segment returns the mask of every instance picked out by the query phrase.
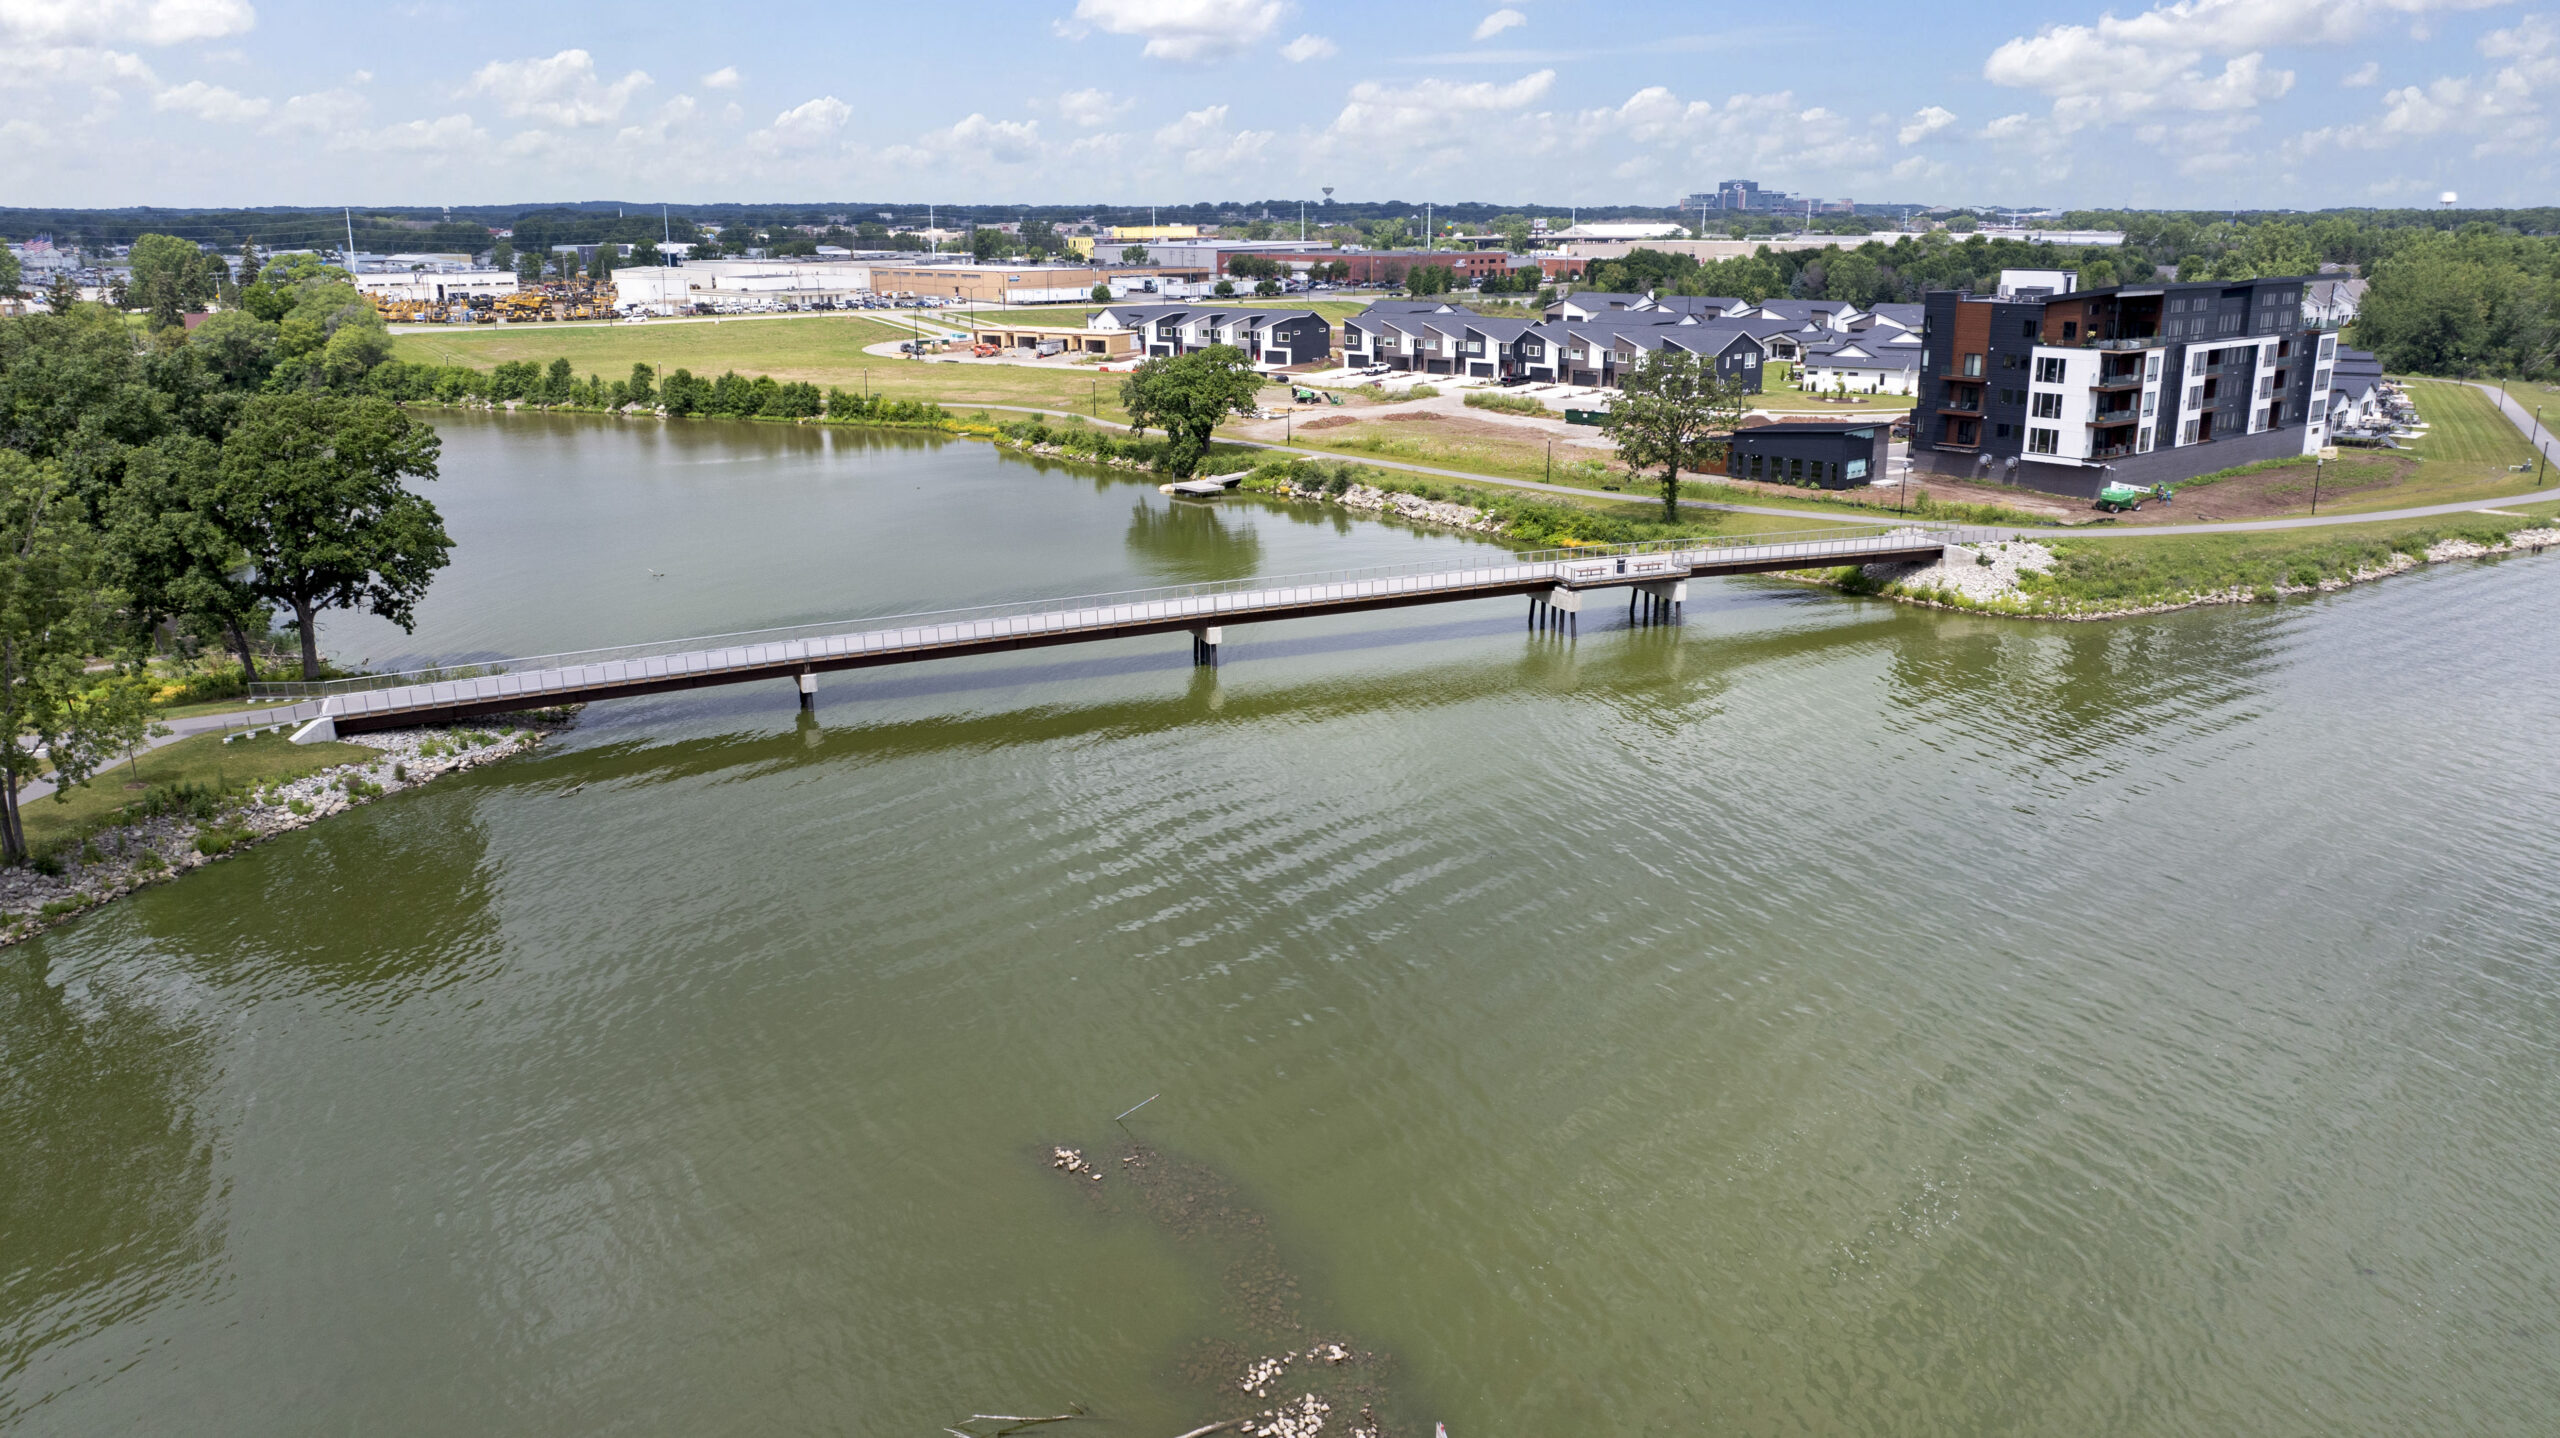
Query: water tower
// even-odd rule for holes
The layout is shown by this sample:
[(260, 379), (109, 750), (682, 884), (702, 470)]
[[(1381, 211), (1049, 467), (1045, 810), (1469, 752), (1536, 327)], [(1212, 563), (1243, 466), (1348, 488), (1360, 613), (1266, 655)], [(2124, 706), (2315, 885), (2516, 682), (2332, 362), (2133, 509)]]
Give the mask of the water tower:
[(2451, 209), (2457, 204), (2458, 196), (2456, 192), (2448, 190), (2441, 193), (2439, 197), (2440, 208)]

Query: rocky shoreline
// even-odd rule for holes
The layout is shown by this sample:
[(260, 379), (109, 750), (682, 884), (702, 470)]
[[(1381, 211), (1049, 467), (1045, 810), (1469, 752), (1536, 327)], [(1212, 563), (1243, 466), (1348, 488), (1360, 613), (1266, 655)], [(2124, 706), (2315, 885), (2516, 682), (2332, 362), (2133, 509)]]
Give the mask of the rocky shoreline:
[(209, 812), (165, 814), (99, 831), (85, 840), (54, 875), (23, 866), (0, 870), (0, 947), (12, 946), (102, 904), (361, 805), (523, 752), (572, 723), (571, 711), (546, 711), (542, 716), (513, 716), (499, 729), (459, 726), (390, 731), (350, 737), (347, 742), (378, 750), (379, 756), (221, 798)]
[(2048, 547), (2033, 540), (2013, 539), (1971, 549), (1952, 546), (1939, 561), (1926, 565), (1873, 565), (1860, 567), (1854, 580), (1844, 580), (1837, 569), (1790, 571), (1777, 577), (1863, 596), (1945, 611), (1994, 617), (2067, 622), (2091, 622), (2137, 617), (2206, 606), (2244, 604), (2330, 592), (2398, 574), (2422, 565), (2540, 551), (2560, 544), (2560, 528), (2530, 527), (2516, 530), (2495, 545), (2460, 539), (2439, 540), (2420, 552), (2394, 550), (2388, 562), (2310, 584), (2285, 583), (2185, 593), (2149, 603), (2108, 607), (2057, 607), (2069, 603), (2034, 593), (2021, 583), (2021, 575), (2052, 571), (2058, 559)]

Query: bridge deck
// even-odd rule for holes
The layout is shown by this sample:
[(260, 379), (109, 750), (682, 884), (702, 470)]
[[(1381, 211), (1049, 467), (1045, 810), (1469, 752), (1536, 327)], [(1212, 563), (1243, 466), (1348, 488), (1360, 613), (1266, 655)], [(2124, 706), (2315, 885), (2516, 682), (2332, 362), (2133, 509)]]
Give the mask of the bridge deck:
[(1850, 538), (1712, 541), (1580, 551), (1463, 568), (1271, 580), (810, 627), (783, 637), (735, 636), (743, 642), (690, 641), (481, 665), (460, 673), (375, 676), (314, 686), (260, 686), (317, 701), (296, 706), (289, 717), (328, 716), (342, 733), (452, 721), (553, 705), (1043, 646), (1424, 604), (1854, 563), (1933, 562), (1956, 536), (1947, 531), (1905, 530)]

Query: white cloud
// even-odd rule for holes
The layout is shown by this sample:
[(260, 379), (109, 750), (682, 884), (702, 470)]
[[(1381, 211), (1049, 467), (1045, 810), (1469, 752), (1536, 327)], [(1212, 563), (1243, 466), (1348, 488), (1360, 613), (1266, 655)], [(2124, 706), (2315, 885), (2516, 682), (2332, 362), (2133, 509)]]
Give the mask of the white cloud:
[(1085, 128), (1098, 128), (1131, 108), (1135, 102), (1120, 98), (1101, 88), (1088, 88), (1067, 93), (1059, 98), (1058, 109), (1061, 117), (1070, 123)]
[(1526, 25), (1529, 17), (1517, 9), (1503, 8), (1495, 11), (1485, 17), (1472, 32), (1472, 39), (1480, 42), (1491, 38), (1509, 29)]
[(0, 33), (22, 43), (94, 41), (162, 46), (244, 33), (255, 25), (255, 10), (244, 0), (0, 0)]
[(2560, 88), (2560, 27), (2542, 15), (2526, 15), (2513, 28), (2489, 31), (2477, 44), (2483, 56), (2509, 61), (2484, 79), (2472, 75), (2440, 77), (2423, 85), (2411, 85), (2384, 92), (2381, 113), (2370, 121), (2312, 131), (2297, 138), (2289, 148), (2298, 155), (2330, 147), (2371, 149), (2470, 136), (2474, 156), (2537, 152), (2550, 144), (2551, 128), (2541, 98)]
[(1932, 105), (1920, 109), (1897, 132), (1897, 143), (1909, 146), (1954, 124), (1957, 118), (1954, 113), (1938, 106)]
[(2368, 87), (2378, 82), (2380, 71), (2379, 61), (2368, 61), (2342, 78), (2340, 82), (2343, 87), (2352, 88)]
[(927, 139), (927, 147), (951, 155), (968, 158), (982, 158), (1005, 165), (1024, 164), (1038, 157), (1041, 145), (1037, 122), (997, 121), (975, 112), (961, 121)]
[(699, 83), (706, 89), (717, 90), (727, 90), (737, 88), (741, 82), (740, 72), (733, 66), (726, 66), (702, 76)]
[(1543, 99), (1553, 87), (1557, 72), (1543, 68), (1506, 84), (1487, 81), (1462, 83), (1431, 77), (1402, 88), (1367, 80), (1355, 84), (1326, 134), (1345, 153), (1395, 152), (1424, 146), (1459, 147), (1480, 143), (1484, 137), (1475, 127), (1484, 116), (1521, 111)]
[(852, 115), (851, 106), (829, 94), (782, 112), (760, 136), (773, 146), (784, 148), (804, 148), (825, 143), (839, 133)]
[(412, 120), (368, 131), (360, 130), (339, 132), (326, 143), (330, 149), (442, 157), (461, 157), (481, 154), (489, 148), (491, 137), (466, 114), (453, 114), (430, 120)]
[(361, 124), (370, 111), (370, 102), (361, 94), (351, 89), (340, 87), (289, 97), (267, 129), (278, 133), (301, 130), (324, 134), (349, 129)]
[(245, 97), (225, 87), (209, 85), (201, 80), (162, 91), (154, 99), (155, 109), (184, 111), (207, 121), (234, 123), (262, 117), (272, 108), (268, 99)]
[(1159, 149), (1179, 155), (1183, 170), (1191, 174), (1226, 174), (1258, 161), (1275, 136), (1274, 131), (1232, 130), (1228, 124), (1229, 106), (1216, 105), (1186, 113), (1181, 119), (1159, 129), (1152, 138)]
[(1143, 52), (1147, 57), (1182, 62), (1212, 61), (1249, 50), (1269, 38), (1292, 8), (1288, 0), (1078, 0), (1073, 20), (1111, 34), (1143, 36), (1147, 40)]
[(36, 46), (0, 45), (0, 86), (41, 87), (64, 84), (108, 86), (128, 83), (155, 86), (159, 82), (149, 66), (135, 54), (85, 46)]
[(1280, 48), (1278, 53), (1285, 59), (1293, 63), (1302, 63), (1313, 60), (1331, 58), (1339, 53), (1339, 46), (1331, 38), (1313, 34), (1302, 34)]
[(2000, 45), (1985, 62), (1984, 76), (1996, 84), (2038, 91), (2054, 98), (2053, 124), (2067, 132), (2106, 120), (2166, 110), (2224, 112), (2250, 109), (2290, 91), (2294, 72), (2267, 67), (2264, 54), (2269, 47), (2342, 44), (2360, 37), (2380, 18), (2486, 7), (2502, 0), (2178, 0), (2126, 17), (2103, 13), (2093, 25), (2051, 25)]
[(646, 73), (635, 70), (608, 84), (599, 80), (592, 57), (582, 49), (568, 49), (544, 59), (490, 62), (475, 72), (469, 90), (495, 98), (506, 115), (566, 127), (618, 123), (633, 94), (653, 83)]

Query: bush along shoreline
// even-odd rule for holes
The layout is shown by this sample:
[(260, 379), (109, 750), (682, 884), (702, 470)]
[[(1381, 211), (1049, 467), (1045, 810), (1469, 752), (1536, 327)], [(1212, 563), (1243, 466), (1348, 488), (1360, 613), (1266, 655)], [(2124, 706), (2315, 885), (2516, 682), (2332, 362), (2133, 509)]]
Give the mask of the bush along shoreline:
[(679, 368), (660, 378), (647, 365), (635, 365), (629, 379), (609, 381), (598, 375), (575, 376), (565, 357), (545, 366), (533, 361), (510, 361), (486, 370), (457, 365), (434, 365), (394, 360), (378, 365), (363, 378), (362, 391), (408, 405), (503, 410), (521, 409), (668, 418), (722, 418), (939, 428), (952, 428), (958, 421), (939, 403), (852, 392), (835, 386), (822, 391), (814, 384), (727, 372), (713, 379)]
[(2430, 564), (2544, 551), (2560, 544), (2560, 530), (2551, 518), (2468, 516), (2383, 530), (2357, 526), (2217, 535), (2061, 540), (2011, 538), (1974, 548), (1951, 547), (1940, 561), (1926, 565), (1873, 565), (1787, 572), (1782, 578), (1923, 607), (1997, 617), (2076, 622), (2118, 619), (2211, 605), (2255, 603), (2332, 592)]
[(574, 722), (574, 706), (501, 717), (485, 726), (452, 726), (369, 733), (343, 742), (377, 751), (375, 757), (329, 767), (292, 779), (230, 791), (184, 784), (153, 789), (122, 809), (119, 820), (54, 846), (28, 865), (0, 869), (0, 948), (15, 945), (108, 902), (360, 805), (524, 752)]

